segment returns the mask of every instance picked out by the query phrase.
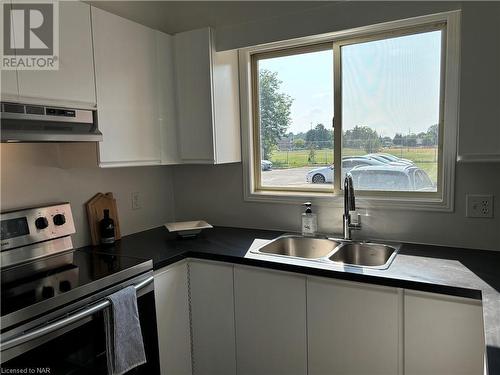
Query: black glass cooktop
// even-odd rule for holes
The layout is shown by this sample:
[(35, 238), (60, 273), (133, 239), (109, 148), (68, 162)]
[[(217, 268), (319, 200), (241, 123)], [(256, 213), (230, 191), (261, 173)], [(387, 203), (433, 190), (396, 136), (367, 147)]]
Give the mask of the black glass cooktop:
[(152, 269), (152, 263), (143, 259), (77, 250), (69, 252), (56, 256), (29, 263), (20, 267), (2, 270), (1, 277), (1, 316), (13, 315), (17, 311), (60, 298), (66, 295), (78, 299), (97, 291), (118, 283)]

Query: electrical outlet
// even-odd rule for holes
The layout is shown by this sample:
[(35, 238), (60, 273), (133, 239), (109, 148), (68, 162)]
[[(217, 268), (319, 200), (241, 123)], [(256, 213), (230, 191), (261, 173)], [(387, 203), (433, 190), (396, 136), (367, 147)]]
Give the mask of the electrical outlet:
[(473, 218), (493, 218), (494, 214), (493, 209), (493, 195), (485, 195), (467, 194), (466, 216)]
[(131, 197), (131, 205), (133, 210), (136, 210), (142, 208), (142, 198), (140, 193), (138, 192), (132, 192)]

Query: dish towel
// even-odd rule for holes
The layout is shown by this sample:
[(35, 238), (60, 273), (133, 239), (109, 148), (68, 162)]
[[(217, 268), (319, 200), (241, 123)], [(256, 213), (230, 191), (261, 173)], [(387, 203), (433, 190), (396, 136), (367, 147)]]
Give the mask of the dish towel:
[(108, 375), (120, 375), (125, 373), (133, 368), (146, 363), (146, 358), (137, 305), (137, 298), (135, 288), (131, 286), (123, 289), (109, 296), (108, 299), (111, 303), (109, 308), (104, 309), (104, 316), (106, 340), (106, 348)]

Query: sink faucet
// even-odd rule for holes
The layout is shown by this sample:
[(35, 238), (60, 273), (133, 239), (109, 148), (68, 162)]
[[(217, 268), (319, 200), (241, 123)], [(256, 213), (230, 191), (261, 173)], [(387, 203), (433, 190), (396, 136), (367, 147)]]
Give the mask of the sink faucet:
[(355, 204), (355, 197), (352, 177), (350, 173), (347, 173), (344, 182), (344, 203), (343, 226), (343, 235), (345, 240), (351, 240), (351, 230), (361, 230), (360, 216), (358, 213), (358, 219), (357, 223), (351, 223), (351, 218), (350, 211), (354, 211), (356, 209)]

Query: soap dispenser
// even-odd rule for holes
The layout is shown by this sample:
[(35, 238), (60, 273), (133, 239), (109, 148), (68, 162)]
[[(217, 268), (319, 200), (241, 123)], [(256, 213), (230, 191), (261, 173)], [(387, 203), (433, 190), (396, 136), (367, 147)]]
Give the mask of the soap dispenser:
[(311, 204), (310, 202), (306, 202), (302, 205), (306, 207), (306, 209), (304, 213), (302, 213), (302, 235), (305, 236), (313, 236), (316, 234), (317, 228), (317, 215), (312, 212)]

